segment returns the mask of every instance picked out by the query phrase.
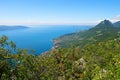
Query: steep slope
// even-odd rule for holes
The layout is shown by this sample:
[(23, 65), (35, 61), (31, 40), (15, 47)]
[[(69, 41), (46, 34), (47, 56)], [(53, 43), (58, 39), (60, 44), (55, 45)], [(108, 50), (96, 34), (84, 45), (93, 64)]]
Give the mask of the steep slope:
[(55, 46), (56, 47), (69, 47), (73, 45), (76, 46), (80, 46), (82, 47), (89, 44), (94, 43), (101, 41), (104, 41), (116, 38), (119, 34), (120, 29), (119, 29), (115, 27), (114, 26), (109, 20), (105, 20), (101, 22), (93, 28), (89, 29), (89, 30), (77, 33), (68, 34), (60, 37), (54, 40)]
[(114, 25), (116, 27), (120, 28), (120, 21), (116, 22), (112, 25)]
[(16, 47), (14, 43), (9, 40), (8, 39), (6, 36), (0, 37), (0, 80), (119, 80), (120, 78), (120, 37), (116, 38), (116, 40), (110, 40), (94, 44), (90, 45), (87, 46), (83, 48), (77, 47), (66, 48), (54, 49), (49, 52), (47, 53), (49, 54), (43, 54), (39, 56), (34, 56), (36, 55), (31, 54), (31, 52), (25, 49), (21, 49)]

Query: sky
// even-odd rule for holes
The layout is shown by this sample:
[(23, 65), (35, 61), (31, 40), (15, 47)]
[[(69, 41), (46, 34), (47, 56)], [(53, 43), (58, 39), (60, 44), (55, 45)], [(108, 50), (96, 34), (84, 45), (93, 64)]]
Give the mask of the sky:
[(47, 24), (56, 25), (60, 24), (85, 25), (91, 25), (96, 24), (100, 21), (106, 19), (108, 19), (112, 21), (113, 22), (120, 20), (120, 0), (0, 0), (0, 25), (42, 25)]

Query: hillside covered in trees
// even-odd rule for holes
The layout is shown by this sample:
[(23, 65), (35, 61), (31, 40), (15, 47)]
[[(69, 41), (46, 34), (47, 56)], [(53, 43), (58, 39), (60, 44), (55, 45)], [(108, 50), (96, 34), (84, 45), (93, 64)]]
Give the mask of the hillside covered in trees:
[(95, 43), (100, 41), (104, 41), (108, 40), (113, 39), (120, 35), (120, 25), (119, 27), (120, 23), (118, 22), (117, 22), (113, 24), (108, 20), (103, 20), (105, 21), (101, 21), (99, 24), (92, 28), (86, 31), (84, 31), (76, 33), (69, 34), (61, 36), (55, 39), (54, 38), (55, 47), (68, 47), (73, 45), (76, 46), (81, 46), (81, 47), (85, 46), (89, 44)]
[[(40, 56), (33, 55), (33, 51), (29, 51), (25, 49), (17, 48), (14, 42), (8, 40), (8, 37), (4, 36), (0, 38), (0, 80), (119, 80), (120, 78), (120, 37), (119, 33), (120, 29), (113, 26), (113, 24), (107, 20), (105, 20), (99, 24), (95, 27), (84, 32), (76, 33), (70, 35), (66, 35), (69, 37), (65, 38), (65, 36), (61, 37), (62, 40), (65, 40), (66, 43), (64, 47), (61, 46), (56, 49), (53, 49), (49, 52), (45, 54), (41, 54)], [(72, 46), (70, 44), (76, 44)], [(66, 47), (67, 43), (69, 46)]]

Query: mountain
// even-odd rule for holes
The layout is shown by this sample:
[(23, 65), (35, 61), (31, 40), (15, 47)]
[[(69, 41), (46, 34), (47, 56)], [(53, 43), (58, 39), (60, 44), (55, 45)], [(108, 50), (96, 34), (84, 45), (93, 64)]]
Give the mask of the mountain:
[[(60, 37), (61, 38), (56, 39), (56, 41), (61, 41), (65, 40), (63, 45), (63, 42), (61, 46), (68, 45), (69, 48), (65, 48), (53, 49), (44, 54), (38, 55), (39, 56), (34, 55), (34, 51), (30, 51), (25, 49), (17, 48), (14, 42), (10, 41), (7, 36), (2, 36), (0, 39), (0, 80), (14, 80), (12, 79), (19, 80), (68, 80), (119, 80), (120, 78), (120, 37), (116, 37), (116, 35), (119, 35), (120, 29), (113, 26), (113, 25), (110, 21), (106, 20), (104, 20), (93, 28), (83, 32), (74, 33), (65, 35)], [(85, 47), (73, 47), (75, 46), (70, 47), (71, 44), (76, 43), (80, 45), (78, 46), (82, 45), (82, 41), (83, 42)], [(96, 43), (95, 44), (91, 44), (92, 43)], [(86, 44), (90, 44), (90, 45), (88, 45)], [(107, 39), (112, 39), (110, 40)]]
[(79, 46), (83, 47), (89, 44), (90, 44), (102, 41), (110, 40), (118, 37), (120, 33), (120, 29), (115, 27), (114, 26), (109, 20), (103, 20), (105, 21), (101, 21), (99, 24), (92, 28), (86, 31), (75, 33), (65, 35), (58, 37), (60, 38), (54, 39), (54, 42), (55, 48), (60, 47), (69, 47), (74, 45), (75, 46)]
[(116, 22), (112, 25), (114, 25), (116, 27), (120, 28), (120, 21)]
[(95, 29), (96, 27), (100, 28), (107, 27), (113, 27), (113, 24), (108, 20), (103, 20), (105, 21), (101, 21), (97, 26), (96, 24)]
[(11, 26), (1, 25), (0, 27), (0, 31), (11, 30), (20, 29), (27, 28), (29, 27), (23, 26)]

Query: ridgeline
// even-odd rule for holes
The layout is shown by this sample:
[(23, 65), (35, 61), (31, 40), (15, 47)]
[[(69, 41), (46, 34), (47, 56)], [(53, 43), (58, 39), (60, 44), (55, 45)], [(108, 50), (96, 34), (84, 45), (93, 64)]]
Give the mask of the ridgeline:
[[(108, 20), (103, 20), (105, 21), (101, 21), (99, 24), (92, 28), (86, 31), (79, 32), (70, 34), (68, 34), (61, 36), (56, 39), (54, 39), (55, 48), (60, 47), (66, 47), (75, 46), (79, 46), (83, 47), (87, 45), (102, 41), (110, 40), (116, 38), (120, 35), (120, 30), (119, 26), (120, 28), (120, 23), (118, 22), (117, 21), (114, 25)], [(115, 26), (116, 25), (118, 26)]]
[[(120, 78), (120, 31), (119, 27), (115, 27), (110, 21), (106, 20), (104, 20), (93, 28), (90, 29), (86, 31), (75, 33), (70, 34), (62, 36), (57, 39), (55, 39), (56, 45), (54, 45), (59, 47), (55, 49), (54, 49), (47, 53), (39, 56), (35, 56), (31, 50), (31, 52), (25, 49), (17, 48), (14, 42), (8, 40), (8, 37), (4, 36), (0, 38), (0, 80), (119, 80)], [(73, 45), (72, 47), (70, 46)]]

